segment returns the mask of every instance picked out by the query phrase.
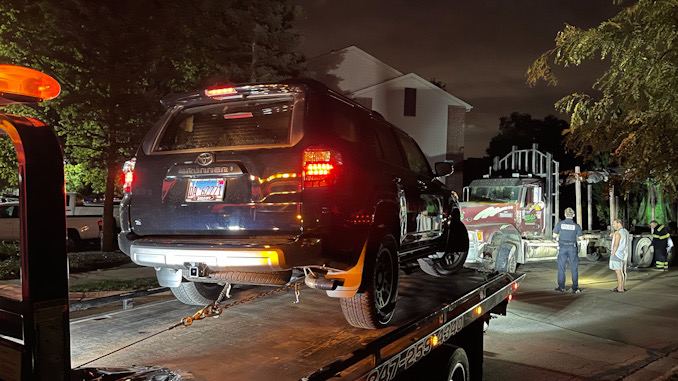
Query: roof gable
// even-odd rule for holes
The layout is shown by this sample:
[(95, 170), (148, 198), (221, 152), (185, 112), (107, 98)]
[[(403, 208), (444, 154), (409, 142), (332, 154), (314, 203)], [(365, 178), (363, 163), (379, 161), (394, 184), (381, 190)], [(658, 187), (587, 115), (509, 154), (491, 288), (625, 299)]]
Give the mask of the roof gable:
[(404, 74), (355, 46), (350, 46), (345, 48), (325, 54), (308, 60), (308, 66), (311, 71), (315, 73), (314, 78), (331, 88), (343, 94), (351, 93), (364, 88), (402, 76)]
[(351, 92), (348, 95), (352, 97), (359, 97), (367, 94), (384, 87), (397, 87), (401, 86), (405, 88), (404, 83), (413, 81), (425, 88), (439, 92), (448, 102), (451, 105), (464, 107), (466, 111), (470, 111), (474, 107), (451, 94), (414, 73), (409, 73), (368, 87)]

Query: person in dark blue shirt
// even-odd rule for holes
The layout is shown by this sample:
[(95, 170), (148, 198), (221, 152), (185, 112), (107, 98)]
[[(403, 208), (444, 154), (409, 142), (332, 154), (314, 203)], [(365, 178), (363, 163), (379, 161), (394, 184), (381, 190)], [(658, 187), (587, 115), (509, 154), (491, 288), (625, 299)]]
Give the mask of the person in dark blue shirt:
[(580, 293), (578, 282), (578, 266), (579, 262), (578, 251), (578, 240), (582, 239), (583, 233), (581, 226), (572, 220), (575, 215), (573, 208), (565, 208), (565, 215), (566, 219), (558, 222), (553, 231), (553, 235), (558, 241), (559, 248), (557, 257), (558, 269), (558, 274), (557, 278), (558, 286), (555, 291), (565, 292), (565, 274), (567, 262), (569, 262), (570, 266), (572, 282), (572, 293)]

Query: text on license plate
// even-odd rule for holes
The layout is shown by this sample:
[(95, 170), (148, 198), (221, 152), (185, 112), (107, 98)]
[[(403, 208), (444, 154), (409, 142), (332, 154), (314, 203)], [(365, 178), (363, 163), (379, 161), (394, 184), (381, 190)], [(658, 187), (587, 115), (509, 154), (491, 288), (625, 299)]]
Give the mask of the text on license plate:
[(222, 201), (224, 194), (226, 181), (223, 179), (190, 179), (186, 195), (186, 201)]

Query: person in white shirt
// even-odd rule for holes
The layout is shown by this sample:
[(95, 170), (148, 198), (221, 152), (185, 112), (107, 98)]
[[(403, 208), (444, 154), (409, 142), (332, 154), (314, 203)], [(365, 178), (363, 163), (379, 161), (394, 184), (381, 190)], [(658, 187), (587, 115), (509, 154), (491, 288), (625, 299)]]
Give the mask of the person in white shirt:
[(612, 227), (615, 231), (612, 235), (612, 247), (609, 264), (610, 269), (615, 271), (617, 278), (618, 285), (610, 291), (617, 292), (625, 292), (627, 255), (628, 231), (624, 228), (621, 220), (618, 219), (613, 222)]

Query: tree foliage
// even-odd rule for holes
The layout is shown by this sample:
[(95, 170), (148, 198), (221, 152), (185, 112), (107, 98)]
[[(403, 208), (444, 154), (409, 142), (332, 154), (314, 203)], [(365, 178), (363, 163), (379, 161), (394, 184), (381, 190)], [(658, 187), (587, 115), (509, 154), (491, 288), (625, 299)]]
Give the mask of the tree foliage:
[(678, 178), (678, 61), (678, 2), (674, 0), (641, 0), (633, 2), (615, 0), (615, 3), (631, 3), (615, 16), (596, 27), (585, 30), (569, 25), (557, 34), (554, 48), (542, 54), (527, 70), (527, 83), (533, 85), (540, 79), (551, 85), (558, 84), (551, 65), (565, 67), (578, 66), (587, 60), (607, 60), (609, 67), (593, 85), (591, 93), (575, 93), (566, 96), (556, 103), (556, 109), (571, 115), (570, 127), (567, 131), (567, 145), (580, 155), (591, 156), (607, 152), (624, 170), (625, 184), (650, 178), (675, 191)]
[(228, 82), (269, 81), (302, 73), (301, 56), (295, 49), (301, 37), (289, 26), (299, 14), (298, 8), (289, 5), (284, 1), (256, 0), (166, 0), (162, 1), (140, 0), (93, 1), (81, 0), (3, 0), (0, 4), (0, 61), (30, 67), (50, 74), (62, 84), (62, 94), (54, 100), (35, 106), (13, 107), (15, 111), (42, 119), (55, 127), (63, 142), (67, 162), (79, 168), (80, 174), (91, 170), (92, 174), (106, 175), (105, 179), (83, 178), (83, 186), (97, 186), (102, 180), (106, 185), (106, 212), (104, 218), (104, 241), (112, 223), (112, 201), (117, 175), (124, 160), (132, 156), (144, 135), (162, 112), (158, 100), (168, 93)]
[(492, 138), (486, 151), (489, 156), (493, 157), (497, 156), (502, 157), (511, 151), (511, 147), (515, 145), (520, 149), (531, 148), (534, 143), (538, 144), (539, 150), (543, 152), (549, 152), (553, 155), (554, 159), (561, 162), (561, 168), (568, 169), (576, 165), (574, 155), (566, 153), (563, 141), (563, 132), (567, 130), (569, 126), (567, 122), (554, 116), (550, 115), (542, 119), (534, 119), (530, 114), (514, 112), (509, 116), (504, 116), (500, 118), (499, 134)]

